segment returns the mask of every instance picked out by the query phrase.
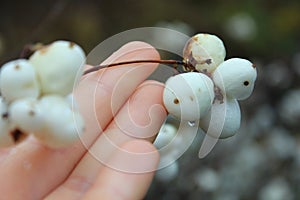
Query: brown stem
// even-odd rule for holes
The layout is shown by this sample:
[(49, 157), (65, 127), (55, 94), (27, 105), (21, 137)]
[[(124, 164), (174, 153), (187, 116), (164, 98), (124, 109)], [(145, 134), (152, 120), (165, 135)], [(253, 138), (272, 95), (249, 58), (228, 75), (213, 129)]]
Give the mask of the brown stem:
[(188, 62), (177, 60), (135, 60), (131, 61), (127, 61), (114, 63), (103, 65), (99, 65), (87, 70), (82, 74), (85, 75), (89, 73), (97, 71), (103, 68), (116, 66), (129, 64), (142, 63), (158, 63), (163, 64), (172, 65), (173, 68), (176, 69), (178, 65), (184, 66), (185, 68), (190, 69), (190, 65)]

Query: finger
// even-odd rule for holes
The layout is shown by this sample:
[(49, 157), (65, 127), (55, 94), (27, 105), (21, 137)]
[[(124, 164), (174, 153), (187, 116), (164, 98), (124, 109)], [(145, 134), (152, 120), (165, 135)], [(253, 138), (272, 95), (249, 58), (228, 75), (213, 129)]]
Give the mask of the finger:
[(5, 161), (6, 158), (8, 157), (10, 149), (8, 148), (4, 148), (0, 149), (0, 164)]
[[(103, 167), (97, 177), (97, 179), (90, 189), (87, 192), (83, 199), (87, 200), (91, 199), (98, 199), (96, 198), (115, 200), (113, 199), (123, 200), (127, 199), (136, 200), (142, 199), (145, 195), (149, 187), (154, 174), (154, 171), (142, 173), (128, 173), (116, 170), (109, 167)], [(125, 151), (130, 152), (132, 156), (130, 157), (123, 155), (123, 152), (117, 151), (112, 157), (110, 163), (118, 163), (115, 165), (123, 165), (123, 168), (138, 168), (138, 170), (144, 169), (145, 172), (149, 169), (153, 169), (157, 167), (159, 160), (159, 154), (151, 143), (143, 140), (135, 140), (128, 142), (122, 147)], [(151, 156), (144, 156), (151, 153)]]
[[(75, 97), (80, 107), (80, 111), (85, 117), (87, 124), (87, 132), (90, 134), (86, 134), (81, 138), (81, 142), (87, 147), (92, 143), (99, 134), (99, 132), (103, 131), (123, 104), (127, 101), (128, 97), (134, 92), (135, 88), (145, 80), (154, 70), (156, 65), (148, 64), (134, 66), (130, 65), (115, 67), (116, 68), (104, 69), (87, 75), (87, 77), (82, 80), (75, 92)], [(114, 54), (104, 63), (116, 62), (120, 61), (118, 55), (122, 57), (122, 61), (130, 60), (145, 59), (148, 57), (159, 57), (156, 51), (153, 54), (153, 47), (147, 46), (143, 43), (140, 42), (135, 44), (135, 47), (130, 50), (122, 48), (121, 49), (119, 54)], [(137, 52), (142, 52), (137, 54)]]
[[(79, 164), (78, 168), (82, 166), (92, 167), (88, 169), (83, 168), (84, 174), (89, 173), (93, 178), (93, 175), (96, 171), (91, 170), (95, 166), (99, 166), (99, 162), (106, 164), (105, 161), (109, 159), (110, 153), (118, 150), (120, 145), (132, 139), (145, 139), (152, 141), (159, 130), (166, 117), (167, 113), (164, 107), (162, 98), (163, 94), (164, 86), (163, 84), (155, 81), (147, 81), (140, 86), (118, 113), (102, 135), (97, 140), (89, 150), (89, 151)], [(77, 168), (73, 171), (76, 172)]]
[[(56, 190), (50, 195), (49, 199), (55, 199), (59, 197), (63, 197), (67, 199), (76, 199), (85, 192), (94, 181), (96, 176), (103, 165), (101, 163), (111, 165), (108, 160), (111, 156), (111, 152), (124, 151), (119, 145), (131, 140), (138, 138), (144, 138), (151, 139), (159, 130), (166, 117), (166, 112), (162, 105), (162, 94), (164, 85), (155, 81), (147, 81), (139, 87), (122, 108), (115, 118), (118, 121), (113, 121), (105, 131), (93, 145), (85, 155), (67, 180)], [(111, 166), (115, 168), (122, 168), (122, 166)], [(132, 169), (133, 171), (137, 169)]]
[[(0, 193), (6, 195), (7, 199), (39, 199), (43, 196), (51, 191), (65, 179), (85, 152), (86, 148), (80, 142), (66, 149), (50, 149), (42, 145), (31, 136), (26, 141), (11, 149), (11, 153), (0, 166)], [(88, 75), (84, 79), (79, 85), (76, 94), (78, 98), (79, 106), (87, 123), (87, 130), (84, 135), (88, 135), (85, 139), (85, 144), (90, 145), (100, 132), (99, 129), (93, 129), (94, 118), (90, 117), (95, 115), (94, 107), (97, 108), (97, 120), (103, 120), (101, 126), (105, 127), (111, 120), (112, 112), (106, 107), (110, 106), (112, 87), (114, 89), (117, 79), (129, 70), (134, 77), (130, 83), (122, 83), (126, 89), (118, 94), (123, 97), (116, 101), (116, 105), (121, 106), (124, 100), (128, 98), (138, 85), (154, 70), (156, 65), (149, 64), (141, 65), (122, 66), (105, 70)], [(157, 59), (158, 55), (157, 51), (149, 45), (139, 42), (134, 42), (124, 46), (119, 53), (113, 54), (117, 61), (132, 59)], [(139, 69), (131, 70), (136, 67), (139, 66), (145, 71)], [(93, 96), (98, 99), (90, 102)], [(127, 56), (126, 50), (130, 52)], [(117, 56), (122, 54), (122, 58)], [(97, 74), (102, 76), (97, 78)], [(132, 51), (138, 49), (139, 51)]]

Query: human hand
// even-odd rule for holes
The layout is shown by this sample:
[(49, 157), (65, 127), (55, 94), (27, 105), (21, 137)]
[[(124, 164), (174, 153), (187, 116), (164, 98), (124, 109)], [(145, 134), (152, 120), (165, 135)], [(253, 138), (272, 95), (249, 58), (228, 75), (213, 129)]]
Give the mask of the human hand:
[[(105, 69), (87, 75), (83, 77), (74, 94), (80, 110), (86, 121), (86, 130), (80, 142), (70, 147), (63, 149), (51, 149), (44, 146), (31, 136), (25, 141), (13, 148), (0, 150), (0, 185), (1, 199), (114, 199), (142, 199), (149, 186), (159, 159), (159, 155), (155, 148), (150, 142), (158, 131), (166, 116), (166, 112), (162, 105), (162, 99), (163, 85), (154, 81), (144, 81), (155, 69), (157, 64), (134, 64)], [(141, 42), (134, 42), (126, 44), (103, 63), (142, 59), (159, 59), (159, 55), (155, 49), (149, 45)], [(137, 157), (123, 157), (125, 151), (134, 155), (138, 153), (148, 153), (148, 157), (141, 156)], [(125, 173), (134, 172), (135, 168), (137, 173)], [(144, 140), (135, 138), (144, 138)]]

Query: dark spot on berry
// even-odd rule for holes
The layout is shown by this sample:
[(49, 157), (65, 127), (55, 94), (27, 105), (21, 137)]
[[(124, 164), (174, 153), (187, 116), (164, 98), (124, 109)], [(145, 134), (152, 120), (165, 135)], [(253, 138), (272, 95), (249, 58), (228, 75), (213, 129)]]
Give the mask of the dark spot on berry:
[(252, 64), (252, 67), (255, 68), (256, 68), (256, 64)]
[(15, 65), (14, 69), (15, 67), (15, 70), (19, 70), (20, 68), (20, 66), (19, 65)]
[(191, 96), (190, 95), (190, 100), (193, 101), (195, 99)]
[(51, 45), (46, 45), (39, 49), (40, 51), (39, 50), (40, 54), (44, 54), (49, 50), (49, 46)]
[(179, 104), (179, 100), (176, 98), (175, 100), (174, 98), (174, 102), (173, 100), (174, 104)]
[(249, 81), (244, 81), (243, 85), (244, 84), (246, 86), (250, 85), (249, 84)]
[(219, 102), (220, 104), (224, 103), (224, 97), (222, 92), (220, 88), (216, 86), (214, 86), (214, 89), (215, 97), (213, 101), (213, 103)]
[(23, 133), (23, 132), (18, 129), (13, 130), (11, 133), (10, 133), (15, 143), (16, 144), (24, 140), (27, 136), (27, 135)]
[(36, 113), (32, 110), (30, 110), (28, 114), (30, 115), (28, 116), (34, 116), (35, 114)]
[(205, 63), (209, 65), (212, 63), (212, 59), (206, 59)]
[(3, 113), (1, 117), (3, 118), (1, 119), (7, 119), (9, 116), (8, 112), (4, 112), (6, 113)]
[(73, 48), (75, 45), (75, 43), (74, 42), (70, 42), (69, 44), (69, 48)]
[(187, 58), (187, 62), (185, 67), (187, 68), (187, 71), (195, 71), (196, 69), (195, 67), (198, 62), (197, 61), (194, 57), (192, 52), (190, 52), (189, 56)]

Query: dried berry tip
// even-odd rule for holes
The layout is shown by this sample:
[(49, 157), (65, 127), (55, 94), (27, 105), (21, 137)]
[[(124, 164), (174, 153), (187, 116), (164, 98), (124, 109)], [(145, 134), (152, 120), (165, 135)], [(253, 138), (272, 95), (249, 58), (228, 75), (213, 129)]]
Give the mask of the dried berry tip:
[(11, 135), (13, 139), (15, 144), (19, 143), (20, 142), (24, 139), (26, 138), (26, 134), (25, 134), (21, 131), (18, 129), (16, 129), (12, 131), (11, 134)]

